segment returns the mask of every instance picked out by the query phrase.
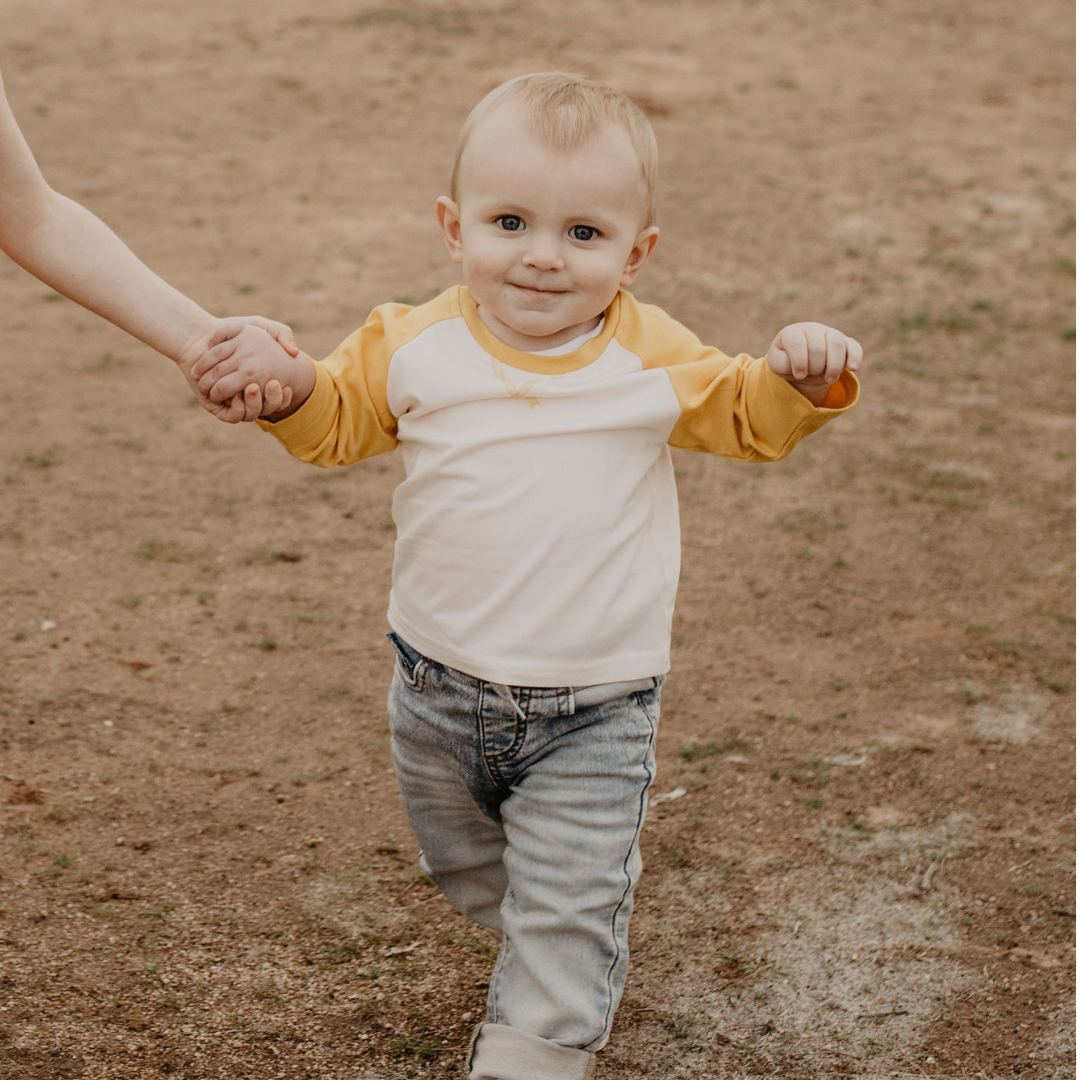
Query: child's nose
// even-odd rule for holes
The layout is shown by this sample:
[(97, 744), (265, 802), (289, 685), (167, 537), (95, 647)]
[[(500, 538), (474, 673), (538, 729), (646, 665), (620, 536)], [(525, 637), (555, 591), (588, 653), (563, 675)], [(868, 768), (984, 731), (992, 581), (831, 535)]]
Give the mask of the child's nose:
[(533, 235), (533, 241), (527, 249), (523, 257), (524, 263), (532, 268), (541, 270), (560, 269), (563, 263), (559, 242), (553, 238)]

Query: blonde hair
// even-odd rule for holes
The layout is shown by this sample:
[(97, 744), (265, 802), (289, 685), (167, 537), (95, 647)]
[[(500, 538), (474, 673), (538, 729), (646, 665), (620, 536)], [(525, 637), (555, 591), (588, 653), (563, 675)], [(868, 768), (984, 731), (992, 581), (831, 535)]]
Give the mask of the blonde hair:
[(655, 217), (655, 193), (658, 169), (658, 148), (651, 124), (640, 108), (625, 95), (605, 85), (581, 76), (552, 71), (523, 75), (510, 79), (488, 93), (471, 111), (460, 131), (451, 178), (451, 198), (458, 201), (461, 161), (470, 137), (481, 121), (505, 102), (520, 102), (524, 107), (534, 134), (550, 147), (560, 152), (573, 151), (612, 125), (626, 131), (640, 163), (647, 196), (645, 225), (652, 225)]

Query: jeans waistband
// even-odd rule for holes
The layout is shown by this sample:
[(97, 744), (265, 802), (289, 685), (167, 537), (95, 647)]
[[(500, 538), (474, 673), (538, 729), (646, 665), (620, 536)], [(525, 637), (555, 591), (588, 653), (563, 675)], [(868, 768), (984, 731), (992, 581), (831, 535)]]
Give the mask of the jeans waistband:
[(439, 672), (469, 691), (478, 693), (488, 690), (507, 703), (523, 721), (529, 715), (573, 715), (578, 708), (589, 708), (639, 692), (649, 691), (660, 687), (666, 676), (650, 676), (639, 679), (582, 686), (552, 687), (515, 686), (483, 680), (421, 654), (393, 631), (386, 635), (395, 648), (410, 680), (416, 682), (425, 670)]

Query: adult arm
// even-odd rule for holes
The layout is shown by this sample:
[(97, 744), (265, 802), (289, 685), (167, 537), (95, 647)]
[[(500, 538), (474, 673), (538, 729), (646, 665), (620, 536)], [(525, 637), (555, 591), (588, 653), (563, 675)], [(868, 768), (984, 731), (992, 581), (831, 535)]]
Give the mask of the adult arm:
[[(297, 352), (291, 333), (285, 325), (256, 317), (225, 320), (215, 318), (148, 268), (115, 233), (88, 209), (52, 189), (46, 182), (11, 111), (0, 76), (0, 249), (26, 270), (63, 295), (93, 311), (178, 363), (195, 392), (198, 384), (191, 378), (191, 367), (212, 340), (249, 332), (241, 324), (248, 323), (265, 330), (291, 353)], [(220, 406), (204, 402), (217, 415), (229, 419)]]

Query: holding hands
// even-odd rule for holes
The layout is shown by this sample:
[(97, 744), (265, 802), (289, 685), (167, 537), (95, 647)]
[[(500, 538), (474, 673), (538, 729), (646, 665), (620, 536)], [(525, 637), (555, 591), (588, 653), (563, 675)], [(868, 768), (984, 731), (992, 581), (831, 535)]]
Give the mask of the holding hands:
[(288, 326), (256, 316), (222, 319), (208, 340), (201, 342), (198, 354), (180, 365), (191, 387), (204, 407), (217, 418), (230, 423), (247, 422), (259, 417), (286, 415), (306, 399), (315, 383), (311, 360), (300, 353)]
[(862, 362), (862, 349), (860, 344), (840, 331), (815, 322), (802, 322), (786, 326), (774, 339), (766, 355), (766, 362), (772, 371), (790, 383), (817, 407), (822, 405), (832, 385), (838, 381), (845, 370), (856, 371)]

